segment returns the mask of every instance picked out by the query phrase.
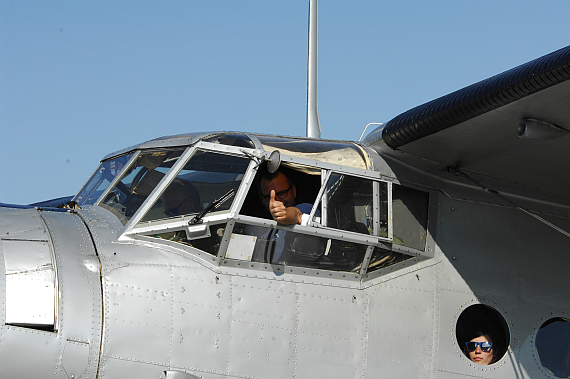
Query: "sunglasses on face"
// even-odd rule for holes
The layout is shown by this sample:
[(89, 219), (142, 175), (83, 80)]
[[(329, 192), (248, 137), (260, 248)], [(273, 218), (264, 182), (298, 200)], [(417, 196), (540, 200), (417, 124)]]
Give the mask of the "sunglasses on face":
[(481, 346), (480, 347), (483, 352), (488, 352), (492, 349), (493, 343), (489, 342), (477, 342), (469, 341), (471, 342), (466, 342), (466, 345), (467, 351), (471, 352), (476, 350), (477, 346)]
[[(283, 200), (287, 197), (289, 192), (291, 188), (291, 186), (288, 186), (290, 187), (286, 190), (281, 191), (276, 193), (275, 199)], [(267, 195), (261, 195), (262, 198), (267, 202), (269, 202), (271, 199), (271, 195), (269, 194)]]

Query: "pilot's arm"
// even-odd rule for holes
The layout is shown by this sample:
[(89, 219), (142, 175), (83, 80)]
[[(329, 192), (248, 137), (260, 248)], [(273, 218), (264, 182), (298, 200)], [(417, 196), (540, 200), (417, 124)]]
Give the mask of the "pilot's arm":
[(271, 189), (271, 198), (269, 204), (269, 210), (274, 220), (282, 224), (287, 225), (301, 224), (302, 218), (302, 212), (297, 208), (293, 206), (289, 207), (285, 207), (281, 201), (275, 199), (275, 191)]

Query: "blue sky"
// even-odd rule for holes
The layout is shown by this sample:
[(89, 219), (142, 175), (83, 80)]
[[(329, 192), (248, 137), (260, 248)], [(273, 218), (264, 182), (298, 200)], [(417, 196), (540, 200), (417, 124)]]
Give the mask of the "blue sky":
[[(23, 1), (1, 0), (0, 9), (0, 202), (26, 204), (76, 193), (106, 154), (156, 137), (198, 131), (229, 130), (305, 136), (306, 119), (307, 35), (308, 1), (295, 0), (283, 1)], [(368, 122), (386, 122), (406, 110), (566, 46), (570, 44), (570, 1), (355, 1), (323, 0), (319, 1), (319, 112), (323, 139), (357, 140)]]

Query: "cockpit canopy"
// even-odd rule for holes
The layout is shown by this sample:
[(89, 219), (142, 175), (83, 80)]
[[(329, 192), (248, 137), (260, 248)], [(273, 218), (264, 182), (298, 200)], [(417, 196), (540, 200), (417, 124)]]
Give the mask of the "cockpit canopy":
[[(355, 278), (399, 264), (403, 267), (411, 261), (417, 261), (426, 255), (428, 193), (400, 185), (373, 169), (368, 152), (355, 143), (247, 134), (216, 133), (199, 135), (195, 134), (160, 138), (107, 157), (74, 199), (82, 208), (97, 206), (105, 209), (117, 217), (123, 225), (122, 236), (147, 240), (151, 242), (172, 244), (191, 253), (198, 251), (209, 253), (221, 264), (244, 261), (277, 266), (293, 266), (311, 269), (354, 273)], [(268, 160), (281, 157), (277, 164), (295, 189), (297, 209), (303, 206), (303, 224), (288, 226), (274, 222), (261, 200), (258, 185), (260, 173), (266, 169)]]

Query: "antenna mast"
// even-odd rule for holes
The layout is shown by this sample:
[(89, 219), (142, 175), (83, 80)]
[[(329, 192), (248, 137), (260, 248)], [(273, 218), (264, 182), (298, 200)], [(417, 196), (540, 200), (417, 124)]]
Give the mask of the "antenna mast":
[(320, 138), (320, 131), (321, 131), (318, 113), (317, 90), (318, 84), (318, 0), (309, 0), (309, 30), (308, 53), (308, 68), (307, 103), (307, 138)]

